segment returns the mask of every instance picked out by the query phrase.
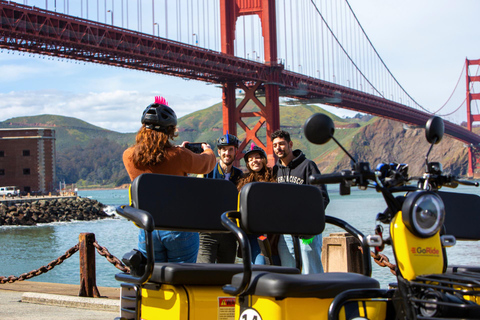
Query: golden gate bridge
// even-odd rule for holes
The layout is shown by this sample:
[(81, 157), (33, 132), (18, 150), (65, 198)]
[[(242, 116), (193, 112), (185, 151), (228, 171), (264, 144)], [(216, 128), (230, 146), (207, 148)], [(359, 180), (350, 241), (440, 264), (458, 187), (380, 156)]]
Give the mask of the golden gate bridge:
[[(252, 141), (266, 149), (270, 162), (273, 158), (270, 141), (263, 142), (257, 137), (259, 130), (266, 130), (267, 135), (280, 127), (279, 97), (296, 101), (320, 103), (370, 114), (414, 125), (423, 125), (433, 113), (416, 102), (397, 81), (376, 51), (347, 1), (283, 0), (185, 0), (181, 1), (117, 0), (36, 0), (10, 1), (0, 0), (0, 47), (3, 48), (140, 70), (219, 84), (223, 87), (223, 129), (237, 135), (237, 128), (244, 130), (246, 135), (240, 150)], [(446, 120), (446, 133), (464, 142), (469, 149), (469, 175), (473, 176), (476, 169), (480, 169), (479, 136), (472, 132), (472, 123), (480, 120), (480, 115), (474, 114), (473, 105), (480, 96), (473, 92), (474, 85), (480, 78), (470, 74), (471, 67), (480, 66), (480, 60), (466, 60), (464, 69), (467, 88), (466, 99), (453, 111), (437, 110), (438, 114), (448, 119), (455, 113), (466, 112), (466, 126)], [(243, 120), (250, 117), (258, 118), (258, 122), (250, 129)], [(246, 110), (245, 106), (250, 100), (257, 106), (252, 110)], [(244, 93), (242, 101), (237, 101), (238, 89)], [(265, 95), (265, 104), (257, 98)]]

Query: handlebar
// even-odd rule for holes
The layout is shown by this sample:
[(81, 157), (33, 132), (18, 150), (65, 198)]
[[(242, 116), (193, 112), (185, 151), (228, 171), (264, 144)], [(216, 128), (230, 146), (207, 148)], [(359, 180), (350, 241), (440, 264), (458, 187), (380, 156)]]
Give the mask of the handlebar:
[(454, 181), (458, 183), (459, 184), (460, 184), (468, 186), (472, 186), (479, 187), (479, 182), (474, 182), (462, 180), (456, 180)]
[[(464, 180), (459, 180), (454, 176), (441, 174), (441, 171), (433, 173), (428, 173), (422, 177), (414, 177), (410, 178), (406, 177), (404, 173), (399, 173), (394, 170), (390, 170), (393, 172), (388, 175), (390, 180), (384, 179), (380, 176), (380, 180), (384, 183), (384, 187), (392, 192), (401, 191), (406, 187), (405, 182), (412, 180), (419, 180), (417, 187), (410, 187), (407, 191), (411, 191), (414, 189), (424, 189), (426, 188), (436, 190), (442, 187), (456, 188), (460, 184), (468, 186), (472, 186), (479, 187), (480, 183)], [(323, 174), (313, 174), (308, 177), (309, 183), (314, 185), (323, 184), (329, 184), (344, 183), (348, 181), (354, 182), (346, 185), (351, 186), (367, 187), (369, 181), (374, 182), (378, 181), (377, 179), (376, 173), (369, 169), (368, 163), (359, 163), (359, 165), (352, 170), (345, 170), (339, 173)]]
[(309, 179), (309, 183), (312, 184), (331, 184), (340, 183), (344, 181), (356, 179), (360, 178), (363, 175), (359, 174), (352, 174), (348, 172), (341, 172), (343, 173), (321, 174), (314, 174), (310, 175)]
[(480, 183), (471, 181), (457, 179), (455, 176), (449, 175), (444, 175), (440, 174), (426, 174), (424, 177), (415, 178), (419, 180), (419, 186), (423, 185), (423, 188), (429, 188), (431, 187), (436, 190), (442, 187), (454, 188), (458, 187), (459, 184), (467, 186), (473, 186), (478, 187)]
[(324, 174), (314, 174), (310, 175), (309, 180), (309, 184), (329, 184), (342, 183), (348, 181), (354, 181), (353, 185), (362, 186), (366, 187), (368, 184), (368, 180), (375, 181), (376, 177), (375, 172), (370, 171), (369, 168), (367, 170), (355, 171), (345, 170), (340, 173)]

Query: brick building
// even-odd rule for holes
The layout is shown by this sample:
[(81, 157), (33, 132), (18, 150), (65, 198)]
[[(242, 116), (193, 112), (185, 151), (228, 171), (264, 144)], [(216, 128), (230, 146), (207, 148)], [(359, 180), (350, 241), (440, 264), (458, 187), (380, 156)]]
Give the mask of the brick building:
[(41, 128), (20, 128), (16, 129), (0, 129), (0, 186), (17, 186), (21, 192), (47, 192), (54, 191), (56, 186), (55, 157), (55, 131), (51, 129)]

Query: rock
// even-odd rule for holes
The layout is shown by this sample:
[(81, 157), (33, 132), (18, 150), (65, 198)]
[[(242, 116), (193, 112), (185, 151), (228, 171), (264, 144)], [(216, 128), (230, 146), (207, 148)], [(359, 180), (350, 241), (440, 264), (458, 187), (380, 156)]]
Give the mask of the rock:
[(76, 198), (61, 198), (49, 200), (38, 200), (30, 202), (26, 201), (12, 204), (0, 204), (0, 225), (35, 225), (38, 223), (46, 223), (77, 220), (84, 221), (95, 220), (107, 218), (113, 218), (105, 213), (102, 209), (106, 206), (96, 200), (78, 197)]

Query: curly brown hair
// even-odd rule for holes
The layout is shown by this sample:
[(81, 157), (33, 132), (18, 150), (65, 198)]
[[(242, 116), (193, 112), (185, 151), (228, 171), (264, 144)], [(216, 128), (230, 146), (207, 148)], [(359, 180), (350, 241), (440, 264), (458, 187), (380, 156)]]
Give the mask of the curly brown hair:
[(258, 172), (253, 171), (250, 167), (248, 163), (249, 162), (246, 162), (246, 166), (249, 172), (240, 179), (237, 185), (237, 189), (239, 190), (245, 185), (248, 183), (255, 182), (276, 182), (276, 178), (273, 174), (273, 172), (272, 168), (268, 167), (267, 164), (267, 159), (262, 156), (262, 160), (263, 168)]
[(136, 141), (133, 147), (134, 149), (132, 157), (132, 161), (135, 166), (140, 167), (158, 164), (163, 161), (166, 155), (165, 149), (174, 146), (169, 140), (173, 140), (178, 135), (176, 132), (176, 126), (170, 126), (164, 131), (158, 131), (146, 128), (143, 124), (136, 136)]

